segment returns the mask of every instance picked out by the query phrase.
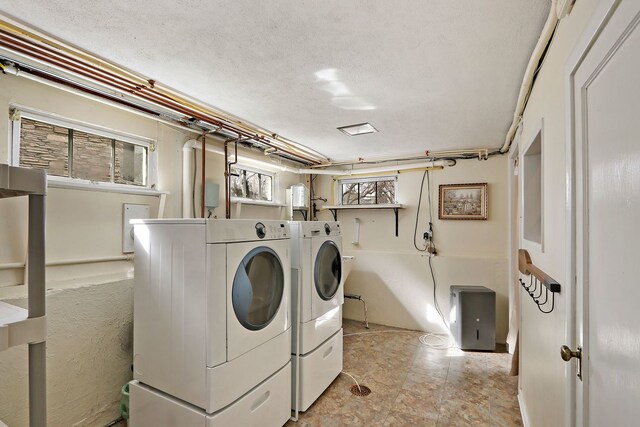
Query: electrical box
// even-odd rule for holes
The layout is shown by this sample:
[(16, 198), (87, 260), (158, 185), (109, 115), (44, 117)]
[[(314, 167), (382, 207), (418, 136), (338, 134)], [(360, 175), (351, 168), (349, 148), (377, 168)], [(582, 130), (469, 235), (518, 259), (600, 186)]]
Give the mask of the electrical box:
[(450, 286), (450, 303), (451, 311), (450, 326), (452, 335), (458, 347), (463, 350), (476, 350), (495, 351), (496, 295), (494, 291), (482, 286), (458, 286)]
[(219, 206), (219, 184), (208, 181), (205, 184), (205, 209), (211, 210)]
[(150, 219), (150, 210), (149, 205), (135, 204), (123, 204), (123, 233), (122, 242), (123, 246), (122, 251), (124, 253), (134, 253), (134, 247), (133, 226), (129, 222), (134, 219)]

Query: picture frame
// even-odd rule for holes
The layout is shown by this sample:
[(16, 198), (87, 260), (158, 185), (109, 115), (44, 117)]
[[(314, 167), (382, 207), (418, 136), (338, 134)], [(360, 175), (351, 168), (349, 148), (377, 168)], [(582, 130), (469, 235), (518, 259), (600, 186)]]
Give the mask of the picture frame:
[(443, 184), (439, 186), (439, 219), (444, 220), (487, 220), (488, 216), (488, 210), (487, 183), (466, 183), (464, 184)]

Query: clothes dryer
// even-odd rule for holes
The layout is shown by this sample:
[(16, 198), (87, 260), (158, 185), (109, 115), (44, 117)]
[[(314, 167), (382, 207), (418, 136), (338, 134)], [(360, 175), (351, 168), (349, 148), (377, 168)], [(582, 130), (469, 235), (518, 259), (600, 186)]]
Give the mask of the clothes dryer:
[(342, 370), (342, 305), (344, 301), (342, 266), (342, 239), (339, 222), (297, 222), (290, 222), (291, 231), (292, 289), (292, 310), (294, 318), (292, 340), (292, 410), (305, 411), (322, 393)]
[[(281, 221), (178, 219), (174, 220), (143, 220), (135, 222), (134, 357), (134, 379), (131, 409), (132, 422), (140, 426), (148, 425), (144, 414), (183, 414), (185, 405), (190, 408), (209, 426), (217, 426), (232, 413), (239, 425), (249, 425), (262, 412), (265, 420), (278, 419), (273, 425), (283, 425), (289, 417), (290, 390), (280, 390), (283, 377), (290, 378), (290, 235), (288, 223)], [(256, 394), (257, 386), (263, 387), (261, 392)]]

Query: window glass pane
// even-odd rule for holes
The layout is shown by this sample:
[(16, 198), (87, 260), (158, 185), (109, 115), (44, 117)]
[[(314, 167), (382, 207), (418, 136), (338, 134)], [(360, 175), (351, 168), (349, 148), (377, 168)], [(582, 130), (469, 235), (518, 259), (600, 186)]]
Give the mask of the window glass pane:
[(118, 183), (129, 184), (144, 186), (147, 184), (147, 149), (146, 147), (119, 141), (115, 142), (115, 159), (114, 182)]
[(245, 171), (246, 177), (246, 188), (247, 192), (245, 197), (251, 199), (256, 200), (260, 200), (259, 191), (259, 177), (257, 173), (249, 171)]
[(73, 149), (72, 177), (77, 178), (103, 182), (111, 182), (112, 148), (113, 139), (74, 130), (72, 139)]
[(394, 204), (396, 199), (395, 198), (395, 181), (391, 180), (386, 181), (377, 181), (377, 204)]
[(48, 175), (64, 176), (68, 176), (68, 140), (69, 129), (62, 127), (25, 118), (22, 118), (20, 128), (20, 142), (19, 165), (22, 167), (47, 170)]
[(268, 175), (260, 174), (260, 199), (267, 201), (272, 201), (272, 177)]
[(245, 191), (244, 193), (245, 182), (244, 178), (245, 178), (243, 170), (231, 167), (230, 171), (231, 175), (230, 176), (230, 195), (233, 197), (244, 197)]
[(375, 180), (370, 182), (364, 182), (360, 183), (359, 197), (359, 204), (376, 204), (376, 184)]
[(270, 175), (232, 167), (230, 179), (231, 193), (231, 197), (244, 198), (254, 200), (273, 201), (273, 177)]
[(358, 183), (354, 183), (350, 184), (342, 184), (342, 204), (347, 205), (358, 204)]

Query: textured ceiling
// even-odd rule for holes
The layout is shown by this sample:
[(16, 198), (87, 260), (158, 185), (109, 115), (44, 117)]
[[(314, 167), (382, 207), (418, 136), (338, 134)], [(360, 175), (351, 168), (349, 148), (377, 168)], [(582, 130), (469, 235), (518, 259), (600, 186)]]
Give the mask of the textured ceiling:
[[(154, 79), (177, 90), (339, 160), (386, 155), (412, 154), (420, 151), (501, 146), (510, 123), (524, 70), (549, 10), (549, 0), (417, 0), (383, 1), (240, 0), (230, 1), (158, 0), (154, 1), (102, 0), (0, 0), (0, 11), (27, 24)], [(369, 120), (380, 132), (350, 138), (335, 128)]]

